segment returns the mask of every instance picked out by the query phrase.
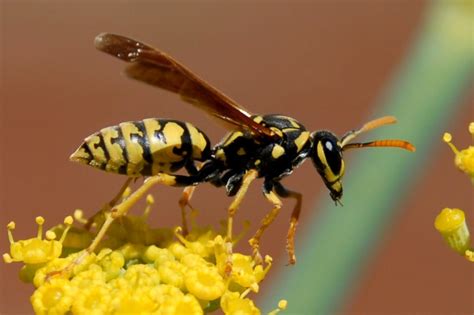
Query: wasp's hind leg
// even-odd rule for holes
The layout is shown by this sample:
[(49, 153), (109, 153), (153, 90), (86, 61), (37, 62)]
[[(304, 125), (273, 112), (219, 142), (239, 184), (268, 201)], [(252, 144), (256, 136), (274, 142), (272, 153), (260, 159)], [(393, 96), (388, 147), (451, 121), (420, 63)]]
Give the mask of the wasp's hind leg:
[[(235, 197), (228, 209), (228, 215), (227, 236), (228, 240), (232, 240), (232, 232), (233, 220), (234, 216), (240, 205), (252, 181), (256, 179), (258, 174), (256, 170), (250, 170), (245, 173), (241, 179), (239, 178), (237, 185), (238, 185), (238, 189), (235, 193)], [(234, 183), (228, 183), (225, 188), (229, 191), (234, 192)], [(228, 181), (231, 182), (231, 180)]]
[(113, 208), (123, 195), (123, 194), (134, 178), (135, 177), (129, 177), (121, 187), (119, 191), (114, 198), (107, 203), (98, 211), (91, 217), (88, 219), (84, 226), (86, 230), (90, 230), (90, 229), (97, 219), (103, 216), (106, 212), (111, 210)]
[(266, 229), (275, 219), (278, 215), (282, 206), (282, 202), (281, 201), (273, 190), (274, 186), (274, 182), (270, 181), (265, 181), (263, 188), (263, 192), (268, 201), (272, 203), (273, 207), (271, 211), (267, 214), (261, 222), (260, 226), (254, 235), (249, 241), (250, 246), (251, 244), (254, 260), (260, 265), (263, 261), (262, 257), (259, 251), (260, 243), (260, 239)]
[(186, 207), (189, 207), (193, 213), (195, 211), (194, 207), (190, 204), (190, 201), (195, 190), (196, 186), (187, 186), (189, 187), (185, 187), (179, 200), (179, 206), (181, 210), (182, 224), (182, 233), (185, 237), (189, 232), (188, 226), (187, 222)]
[(185, 166), (187, 171), (195, 180), (192, 182), (194, 186), (189, 186), (185, 187), (179, 200), (179, 206), (181, 210), (182, 222), (182, 234), (186, 236), (189, 232), (186, 215), (186, 207), (190, 208), (192, 212), (196, 211), (194, 207), (189, 203), (196, 188), (195, 184), (205, 181), (210, 177), (216, 177), (218, 174), (218, 170), (212, 162), (212, 161), (203, 164), (198, 167), (197, 168), (193, 161), (189, 161)]
[[(185, 237), (189, 232), (186, 215), (186, 207), (190, 207), (191, 211), (195, 211), (194, 207), (190, 203), (193, 194), (196, 186), (188, 186), (184, 188), (184, 189), (178, 203), (181, 210), (182, 224), (182, 233)], [(195, 176), (198, 174), (198, 169), (195, 165), (193, 161), (189, 161), (185, 166), (186, 169), (190, 175)]]
[[(226, 246), (227, 256), (228, 256), (226, 264), (225, 273), (229, 276), (232, 270), (232, 234), (233, 220), (234, 216), (240, 205), (252, 181), (256, 179), (259, 173), (255, 170), (250, 170), (243, 174), (235, 174), (235, 180), (233, 181), (231, 176), (225, 188), (231, 193), (235, 193), (235, 198), (231, 204), (228, 209), (227, 239)], [(235, 187), (239, 189), (235, 192)]]
[(275, 191), (280, 197), (287, 198), (291, 198), (296, 199), (296, 203), (291, 215), (290, 224), (287, 236), (287, 242), (286, 247), (289, 257), (289, 264), (295, 264), (296, 262), (294, 239), (295, 240), (296, 229), (302, 205), (302, 194), (297, 192), (292, 191), (287, 189), (280, 183), (276, 182), (274, 187)]
[(252, 246), (254, 259), (258, 262), (262, 262), (262, 258), (259, 251), (260, 239), (266, 229), (275, 219), (279, 214), (282, 204), (281, 200), (277, 197), (288, 198), (292, 198), (296, 199), (296, 204), (292, 214), (287, 237), (287, 243), (286, 247), (289, 255), (289, 264), (293, 264), (297, 261), (294, 252), (294, 239), (302, 202), (302, 194), (288, 190), (279, 182), (266, 182), (264, 185), (264, 194), (268, 201), (269, 201), (273, 204), (273, 208), (263, 219), (259, 228), (253, 237), (249, 241), (250, 245)]
[(192, 186), (195, 182), (196, 178), (191, 176), (173, 175), (160, 173), (146, 179), (142, 185), (127, 198), (117, 205), (110, 211), (105, 212), (105, 220), (94, 239), (87, 249), (86, 249), (74, 260), (62, 270), (51, 273), (47, 275), (48, 279), (58, 274), (68, 273), (71, 272), (74, 267), (78, 265), (91, 253), (93, 253), (107, 232), (108, 229), (114, 220), (127, 214), (131, 207), (137, 203), (151, 188), (157, 184), (163, 184), (168, 186), (181, 187)]

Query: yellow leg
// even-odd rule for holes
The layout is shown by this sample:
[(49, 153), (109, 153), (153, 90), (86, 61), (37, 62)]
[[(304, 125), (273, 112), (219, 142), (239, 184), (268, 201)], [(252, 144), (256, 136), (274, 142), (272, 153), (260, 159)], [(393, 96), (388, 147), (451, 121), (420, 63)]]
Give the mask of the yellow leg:
[(275, 219), (278, 215), (282, 206), (282, 202), (278, 197), (275, 192), (271, 191), (265, 194), (266, 199), (273, 204), (273, 208), (263, 219), (259, 228), (253, 237), (249, 241), (250, 246), (251, 244), (254, 259), (256, 263), (261, 264), (263, 261), (262, 257), (259, 251), (260, 239), (262, 235), (265, 230)]
[(228, 209), (228, 214), (227, 237), (226, 247), (227, 253), (227, 258), (225, 270), (226, 275), (230, 276), (232, 269), (232, 230), (233, 220), (234, 216), (240, 205), (252, 181), (256, 179), (259, 173), (255, 170), (250, 170), (244, 175), (243, 179), (242, 184), (235, 197)]
[(188, 229), (186, 215), (186, 207), (188, 207), (193, 211), (195, 210), (194, 209), (190, 203), (190, 199), (191, 199), (196, 187), (197, 186), (189, 186), (184, 189), (181, 197), (179, 201), (179, 205), (181, 209), (182, 223), (182, 233), (185, 237), (187, 235), (189, 231)]
[(119, 191), (114, 198), (107, 203), (97, 212), (91, 217), (87, 220), (87, 222), (84, 226), (86, 230), (90, 230), (90, 229), (95, 221), (98, 217), (103, 215), (103, 214), (111, 209), (112, 209), (122, 196), (124, 192), (134, 178), (133, 177), (129, 177), (121, 187)]
[(290, 225), (287, 236), (287, 243), (286, 247), (289, 257), (289, 264), (296, 264), (295, 248), (294, 241), (295, 240), (296, 228), (297, 226), (302, 204), (302, 194), (297, 192), (289, 191), (288, 197), (296, 199), (296, 204), (292, 212), (290, 221)]
[(78, 265), (91, 253), (96, 249), (98, 245), (105, 235), (108, 229), (115, 219), (116, 219), (127, 214), (131, 207), (143, 197), (151, 187), (159, 183), (169, 186), (174, 186), (176, 183), (176, 177), (171, 175), (163, 174), (158, 174), (149, 178), (133, 193), (129, 197), (106, 214), (106, 219), (90, 246), (84, 251), (72, 262), (64, 269), (56, 272), (51, 273), (47, 276), (48, 280), (50, 277), (60, 273), (69, 272), (77, 265)]
[(227, 238), (230, 242), (232, 239), (232, 230), (233, 218), (241, 203), (252, 181), (256, 179), (258, 174), (256, 170), (249, 170), (243, 177), (242, 185), (238, 191), (233, 201), (228, 209), (228, 219), (227, 234)]

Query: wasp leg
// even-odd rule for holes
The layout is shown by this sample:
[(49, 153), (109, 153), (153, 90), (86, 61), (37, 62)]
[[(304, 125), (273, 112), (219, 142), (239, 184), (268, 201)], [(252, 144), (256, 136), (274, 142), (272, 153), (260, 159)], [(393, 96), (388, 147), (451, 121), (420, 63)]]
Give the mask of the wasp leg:
[(227, 275), (230, 275), (232, 268), (232, 260), (231, 262), (232, 254), (232, 232), (233, 220), (234, 216), (240, 205), (252, 181), (256, 179), (259, 173), (255, 170), (248, 170), (243, 177), (242, 182), (239, 189), (235, 195), (235, 197), (228, 209), (227, 239), (226, 247), (228, 256), (225, 271)]
[(296, 203), (291, 215), (290, 224), (287, 236), (287, 242), (286, 247), (289, 257), (289, 264), (295, 264), (296, 262), (294, 239), (295, 240), (296, 229), (302, 205), (302, 194), (297, 192), (292, 191), (287, 189), (280, 183), (276, 182), (274, 187), (275, 191), (280, 197), (287, 198), (291, 198), (296, 199)]
[(186, 207), (190, 207), (191, 211), (196, 211), (190, 203), (190, 199), (191, 199), (196, 187), (197, 186), (189, 186), (185, 188), (184, 189), (180, 198), (179, 201), (179, 205), (181, 210), (182, 222), (182, 234), (185, 236), (189, 233), (186, 216)]
[(233, 218), (241, 203), (252, 181), (256, 179), (258, 174), (256, 170), (248, 170), (243, 177), (241, 186), (235, 195), (235, 197), (228, 209), (228, 217), (227, 236), (228, 240), (232, 240), (232, 230)]
[(91, 217), (89, 218), (84, 226), (86, 230), (90, 230), (90, 229), (97, 218), (104, 215), (104, 213), (112, 209), (122, 196), (126, 189), (130, 184), (134, 178), (135, 177), (129, 177), (121, 187), (119, 191), (114, 198), (107, 203), (98, 211)]
[(261, 224), (254, 236), (249, 240), (249, 244), (251, 245), (254, 259), (257, 264), (261, 264), (263, 261), (262, 257), (259, 251), (260, 239), (266, 229), (275, 219), (278, 215), (282, 206), (282, 203), (275, 192), (272, 189), (273, 183), (267, 181), (264, 185), (264, 194), (268, 201), (273, 204), (272, 210), (267, 214), (261, 222)]
[[(186, 216), (186, 207), (190, 207), (191, 211), (195, 211), (194, 207), (189, 203), (195, 190), (195, 186), (187, 186), (183, 191), (178, 203), (181, 210), (182, 222), (182, 233), (185, 237), (189, 232)], [(202, 181), (197, 179), (198, 174), (201, 175), (199, 172), (200, 167), (196, 167), (193, 161), (189, 161), (185, 166), (188, 173), (194, 177), (196, 177), (197, 181)]]
[(186, 176), (176, 175), (171, 175), (160, 173), (145, 180), (143, 184), (125, 200), (105, 214), (106, 219), (92, 242), (86, 250), (81, 253), (78, 257), (62, 270), (51, 273), (47, 275), (47, 279), (49, 279), (53, 276), (58, 274), (71, 272), (73, 268), (81, 263), (90, 253), (94, 252), (98, 245), (105, 235), (108, 229), (114, 220), (127, 214), (131, 207), (139, 201), (147, 192), (151, 188), (155, 185), (160, 183), (169, 186), (182, 187), (191, 185), (195, 182), (195, 178)]

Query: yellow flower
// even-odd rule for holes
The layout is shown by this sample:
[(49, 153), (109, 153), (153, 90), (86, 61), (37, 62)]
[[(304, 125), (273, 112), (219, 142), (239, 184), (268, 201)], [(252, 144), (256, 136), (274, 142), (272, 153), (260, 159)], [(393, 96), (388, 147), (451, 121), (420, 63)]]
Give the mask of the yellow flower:
[(82, 252), (72, 254), (65, 258), (58, 258), (53, 260), (49, 262), (43, 267), (38, 269), (34, 277), (33, 282), (36, 287), (38, 287), (48, 281), (45, 280), (56, 278), (62, 278), (67, 279), (79, 274), (83, 271), (88, 269), (90, 265), (96, 262), (97, 256), (94, 254), (87, 255), (79, 265), (73, 265), (70, 270), (66, 268), (71, 266), (71, 264)]
[[(48, 275), (61, 270), (65, 268), (74, 260), (70, 257), (67, 258), (59, 258), (55, 259), (50, 262), (45, 266), (37, 270), (34, 276), (33, 280), (33, 284), (38, 288), (42, 285), (48, 281), (45, 281)], [(54, 276), (55, 280), (59, 278), (68, 279), (69, 275), (65, 273), (59, 273)]]
[(146, 250), (146, 248), (143, 244), (125, 243), (118, 251), (124, 256), (125, 260), (129, 260), (138, 259), (142, 257)]
[(189, 268), (192, 268), (200, 266), (208, 266), (213, 265), (207, 261), (202, 257), (196, 254), (189, 253), (191, 254), (185, 254), (180, 260), (180, 262), (184, 265)]
[(183, 314), (190, 315), (200, 315), (204, 313), (199, 303), (195, 297), (189, 294), (185, 294), (187, 295), (183, 295), (176, 297), (172, 298), (168, 297), (159, 308), (156, 314), (159, 315), (179, 315)]
[[(436, 218), (435, 223), (435, 227), (441, 234), (447, 243), (452, 249), (465, 257), (469, 261), (474, 262), (474, 252), (469, 249), (470, 241), (470, 237), (469, 230), (466, 224), (465, 215), (463, 211), (459, 209), (444, 208)], [(457, 168), (468, 175), (471, 179), (471, 181), (474, 185), (474, 146), (470, 146), (466, 149), (459, 151), (453, 143), (452, 145), (452, 135), (446, 132), (443, 136), (443, 140), (450, 146), (455, 155), (454, 163)], [(469, 131), (474, 139), (474, 122), (469, 123)]]
[(188, 291), (196, 297), (200, 299), (209, 301), (216, 299), (220, 297), (225, 293), (226, 286), (222, 277), (218, 272), (216, 267), (195, 266), (194, 268), (190, 269), (186, 272), (185, 280), (185, 284)]
[(10, 222), (7, 227), (8, 229), (8, 235), (10, 243), (10, 254), (4, 254), (3, 257), (5, 262), (10, 263), (16, 261), (22, 261), (26, 264), (38, 264), (45, 263), (59, 257), (62, 251), (62, 244), (73, 221), (72, 217), (67, 217), (63, 222), (68, 226), (64, 231), (60, 241), (55, 240), (56, 236), (55, 232), (48, 231), (46, 234), (46, 239), (42, 239), (44, 218), (40, 216), (36, 218), (36, 222), (38, 225), (38, 230), (37, 237), (25, 240), (14, 242), (12, 231), (15, 229), (15, 222)]
[(152, 246), (147, 247), (144, 253), (143, 254), (143, 258), (145, 262), (150, 263), (155, 263), (155, 265), (159, 265), (162, 264), (167, 261), (173, 261), (175, 260), (175, 256), (173, 254), (169, 249), (165, 248), (160, 248), (154, 245), (150, 245)]
[(185, 246), (178, 242), (172, 242), (168, 247), (168, 248), (171, 252), (177, 259), (181, 259), (184, 255), (191, 253), (191, 251)]
[[(266, 257), (266, 266), (259, 265), (249, 256), (237, 253), (232, 254), (232, 244), (225, 241), (219, 233), (208, 227), (202, 228), (195, 225), (187, 236), (180, 235), (180, 229), (163, 228), (154, 230), (147, 225), (146, 220), (153, 200), (148, 196), (146, 212), (140, 217), (127, 216), (113, 222), (114, 227), (92, 254), (85, 249), (93, 234), (82, 227), (71, 228), (73, 219), (69, 217), (61, 224), (46, 233), (46, 238), (42, 239), (44, 219), (38, 216), (38, 237), (14, 242), (12, 232), (15, 227), (13, 222), (8, 225), (8, 235), (11, 243), (10, 254), (5, 254), (4, 259), (7, 263), (18, 261), (25, 263), (20, 274), (22, 279), (33, 283), (37, 288), (30, 299), (36, 314), (177, 314), (201, 314), (214, 311), (221, 305), (226, 314), (260, 314), (259, 310), (250, 299), (245, 297), (250, 291), (257, 292), (259, 283), (265, 276), (271, 265), (271, 258)], [(89, 221), (83, 217), (82, 211), (75, 210), (76, 222), (84, 224)], [(103, 222), (104, 216), (94, 216), (94, 227)], [(62, 235), (60, 240), (56, 240), (56, 234)], [(228, 268), (234, 266), (231, 273)], [(232, 257), (233, 265), (229, 263)]]
[(272, 261), (273, 261), (272, 257), (268, 255), (266, 255), (264, 259), (264, 260), (266, 264), (265, 269), (262, 265), (258, 265), (254, 268), (254, 272), (257, 282), (258, 282), (262, 281), (265, 277), (266, 275), (269, 271), (272, 265)]
[(112, 314), (149, 314), (154, 312), (158, 309), (159, 303), (151, 296), (148, 288), (134, 288), (130, 286), (129, 287), (114, 291), (112, 293), (113, 298), (111, 303), (112, 307)]
[(232, 281), (245, 288), (252, 288), (253, 292), (258, 292), (258, 283), (264, 278), (266, 274), (270, 269), (272, 260), (269, 256), (265, 256), (265, 261), (267, 265), (265, 268), (259, 264), (257, 265), (252, 257), (237, 253), (232, 255), (232, 272), (231, 277)]
[(123, 267), (124, 267), (125, 261), (124, 255), (121, 252), (117, 251), (113, 251), (108, 254), (100, 259), (98, 263), (102, 268), (104, 271), (107, 282), (108, 281), (118, 276), (121, 272)]
[(227, 291), (221, 298), (221, 307), (226, 315), (257, 315), (261, 314), (260, 311), (254, 304), (251, 300), (240, 295), (239, 293)]
[(187, 268), (178, 261), (165, 261), (165, 262), (156, 266), (157, 268), (162, 282), (168, 284), (172, 285), (180, 289), (184, 289), (184, 285), (185, 273)]
[(469, 231), (466, 224), (465, 215), (463, 211), (459, 209), (455, 209), (445, 208), (441, 212), (436, 218), (435, 223), (435, 227), (441, 234), (449, 246), (454, 250), (464, 256), (466, 251), (469, 247), (470, 239)]
[(186, 238), (182, 236), (180, 227), (175, 229), (175, 233), (176, 237), (180, 240), (191, 253), (194, 253), (204, 258), (206, 258), (213, 254), (213, 250), (212, 243), (210, 243), (216, 236), (215, 232), (210, 229), (211, 228), (201, 229), (193, 228), (193, 229)]
[(71, 284), (77, 288), (82, 290), (93, 286), (100, 285), (105, 285), (106, 281), (106, 274), (102, 271), (101, 267), (95, 264), (89, 265), (89, 269), (82, 272), (78, 274), (71, 280)]
[[(455, 153), (455, 157), (454, 162), (457, 168), (468, 175), (474, 183), (474, 146), (470, 146), (467, 148), (460, 151), (455, 146), (452, 142), (452, 135), (449, 133), (444, 133), (443, 139), (451, 148), (454, 153)], [(469, 127), (469, 131), (474, 137), (474, 123), (470, 123)]]
[(214, 254), (216, 261), (216, 265), (218, 269), (220, 274), (228, 276), (229, 258), (229, 243), (225, 241), (223, 237), (219, 235), (211, 242), (214, 248)]
[[(178, 288), (172, 285), (164, 284), (160, 284), (160, 285), (150, 289), (150, 296), (152, 296), (158, 303), (161, 310), (162, 306), (165, 310), (166, 309), (166, 305), (172, 303), (172, 300), (177, 299), (179, 299), (184, 296), (184, 293)], [(163, 308), (160, 312), (164, 312)]]
[(52, 279), (51, 281), (44, 284), (39, 289), (35, 291), (31, 298), (31, 303), (36, 314), (64, 314), (69, 310), (76, 296), (76, 289), (70, 284), (68, 280), (62, 279)]
[(73, 314), (82, 315), (97, 315), (111, 313), (111, 302), (112, 298), (110, 290), (105, 284), (101, 285), (96, 285), (88, 287), (84, 287), (80, 292), (74, 299), (71, 310)]
[(160, 284), (160, 276), (158, 271), (152, 266), (144, 264), (137, 264), (129, 267), (123, 276), (123, 277), (127, 282), (131, 283), (135, 286), (141, 288), (152, 287), (156, 286)]

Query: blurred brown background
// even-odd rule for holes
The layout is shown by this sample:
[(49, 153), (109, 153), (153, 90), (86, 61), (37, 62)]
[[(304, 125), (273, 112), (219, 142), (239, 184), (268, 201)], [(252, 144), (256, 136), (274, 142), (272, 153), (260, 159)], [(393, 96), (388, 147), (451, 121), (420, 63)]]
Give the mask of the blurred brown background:
[[(17, 221), (16, 239), (31, 237), (37, 232), (33, 217), (42, 214), (50, 224), (59, 223), (76, 208), (82, 208), (90, 215), (112, 196), (122, 183), (123, 178), (69, 162), (68, 157), (86, 136), (104, 127), (124, 121), (149, 117), (174, 118), (192, 122), (207, 132), (214, 143), (226, 132), (175, 96), (129, 80), (120, 75), (123, 63), (94, 50), (92, 41), (98, 33), (108, 31), (143, 40), (166, 51), (252, 111), (258, 113), (283, 113), (298, 119), (310, 130), (328, 128), (340, 134), (363, 123), (415, 37), (427, 5), (424, 1), (368, 1), (259, 2), (253, 4), (244, 1), (221, 4), (217, 2), (105, 2), (1, 1), (1, 86), (0, 207), (2, 228), (11, 220)], [(453, 155), (440, 140), (439, 145), (419, 175), (417, 188), (401, 206), (401, 213), (386, 232), (383, 246), (369, 263), (354, 288), (347, 304), (340, 307), (341, 314), (473, 314), (474, 281), (472, 265), (448, 250), (433, 227), (434, 217), (443, 206), (458, 207), (472, 214), (472, 188), (466, 176), (456, 171), (452, 165)], [(34, 288), (20, 282), (17, 275), (20, 266), (0, 264), (1, 275), (0, 308), (1, 314), (32, 313), (28, 300)], [(316, 213), (309, 212), (315, 200), (325, 188), (309, 161), (285, 181), (288, 187), (303, 192), (305, 197), (300, 229), (305, 229), (304, 221)], [(200, 210), (199, 223), (217, 225), (230, 201), (221, 190), (203, 184), (198, 189), (192, 202)], [(281, 267), (287, 262), (284, 246), (288, 220), (292, 205), (288, 200), (281, 215), (264, 236), (262, 249), (274, 257), (276, 266)], [(178, 199), (181, 190), (160, 186), (154, 190), (157, 203), (152, 217), (155, 225), (179, 225)], [(246, 219), (252, 220), (252, 231), (269, 206), (261, 195), (258, 183), (252, 187), (238, 215), (237, 227)], [(471, 141), (467, 131), (468, 122), (472, 119), (472, 94), (458, 100), (464, 104), (449, 127), (458, 146), (466, 147)], [(1, 233), (0, 252), (7, 252), (6, 228)], [(421, 263), (426, 267), (413, 270), (412, 265)], [(432, 137), (439, 140), (444, 129)], [(271, 276), (262, 287), (272, 285)], [(250, 251), (242, 241), (241, 250)]]

